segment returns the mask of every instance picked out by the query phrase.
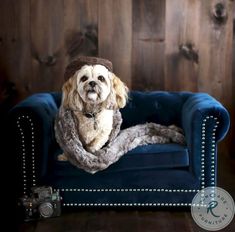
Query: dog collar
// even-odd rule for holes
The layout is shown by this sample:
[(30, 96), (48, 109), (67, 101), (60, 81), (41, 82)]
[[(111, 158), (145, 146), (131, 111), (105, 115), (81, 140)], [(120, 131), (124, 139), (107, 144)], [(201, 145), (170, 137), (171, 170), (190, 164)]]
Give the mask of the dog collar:
[(88, 117), (86, 118), (91, 118), (95, 117), (96, 114), (94, 113), (84, 113), (84, 116)]
[[(100, 109), (100, 111), (92, 113), (93, 112), (82, 112), (80, 111), (84, 116), (90, 119), (93, 119), (94, 121), (94, 130), (98, 129), (97, 128), (97, 123), (96, 119), (97, 113), (98, 115), (101, 111)], [(78, 112), (78, 110), (73, 110), (74, 112)]]
[(97, 113), (98, 115), (101, 111), (102, 110), (99, 111), (94, 113), (88, 112), (83, 112), (83, 115), (88, 118), (91, 119), (93, 119), (94, 123), (94, 130), (98, 129), (97, 128), (97, 123), (96, 119)]

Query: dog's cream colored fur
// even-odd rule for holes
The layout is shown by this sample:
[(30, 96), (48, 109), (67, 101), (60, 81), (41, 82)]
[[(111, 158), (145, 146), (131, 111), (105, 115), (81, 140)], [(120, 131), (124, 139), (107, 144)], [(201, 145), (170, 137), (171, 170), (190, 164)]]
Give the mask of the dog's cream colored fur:
[[(62, 106), (65, 108), (72, 109), (77, 120), (77, 130), (84, 147), (90, 152), (94, 152), (103, 147), (108, 140), (113, 126), (113, 116), (114, 110), (125, 107), (127, 100), (128, 88), (122, 81), (105, 67), (101, 65), (84, 65), (81, 69), (76, 72), (71, 78), (67, 80), (63, 86), (62, 91), (63, 95), (62, 100)], [(87, 113), (94, 113), (96, 117), (89, 118), (84, 115)], [(65, 160), (64, 154), (57, 159), (61, 160)], [(93, 87), (91, 86), (91, 82), (93, 82)]]

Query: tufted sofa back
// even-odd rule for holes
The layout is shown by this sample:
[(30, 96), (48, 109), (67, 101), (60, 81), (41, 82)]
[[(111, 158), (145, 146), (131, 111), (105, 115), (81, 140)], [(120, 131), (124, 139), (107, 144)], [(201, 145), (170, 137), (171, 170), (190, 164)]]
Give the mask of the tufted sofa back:
[[(140, 124), (147, 122), (153, 122), (165, 125), (169, 125), (174, 124), (181, 126), (181, 114), (183, 105), (188, 98), (193, 93), (187, 92), (177, 92), (155, 91), (150, 92), (130, 91), (128, 102), (125, 108), (121, 109), (123, 120), (122, 129), (135, 125)], [(58, 108), (61, 102), (61, 93), (51, 93), (54, 100)]]
[(181, 127), (181, 114), (183, 105), (188, 98), (193, 93), (185, 92), (168, 92), (164, 91), (147, 92), (131, 91), (129, 97), (128, 103), (125, 108), (121, 109), (121, 111), (123, 118), (123, 123), (122, 128), (126, 128), (137, 124), (141, 124), (147, 122), (153, 122), (164, 125), (168, 125), (175, 124)]

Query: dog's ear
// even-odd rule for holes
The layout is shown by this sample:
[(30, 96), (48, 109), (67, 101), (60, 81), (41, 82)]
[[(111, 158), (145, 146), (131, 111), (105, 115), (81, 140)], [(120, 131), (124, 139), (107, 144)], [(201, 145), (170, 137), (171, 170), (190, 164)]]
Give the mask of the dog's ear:
[(69, 78), (64, 84), (62, 88), (62, 103), (63, 107), (69, 109), (82, 111), (83, 109), (83, 102), (78, 92), (77, 91), (77, 81), (75, 76)]
[(108, 100), (109, 106), (108, 108), (117, 109), (122, 108), (126, 105), (128, 97), (128, 88), (114, 73), (110, 72), (109, 75), (109, 77), (111, 81), (112, 86), (111, 88), (111, 92)]

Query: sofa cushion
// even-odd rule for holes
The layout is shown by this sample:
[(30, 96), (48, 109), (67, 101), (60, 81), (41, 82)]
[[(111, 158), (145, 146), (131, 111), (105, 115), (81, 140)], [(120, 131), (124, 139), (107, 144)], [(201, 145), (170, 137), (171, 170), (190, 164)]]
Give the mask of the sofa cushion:
[[(150, 145), (140, 146), (132, 150), (123, 156), (120, 160), (113, 164), (105, 170), (100, 172), (106, 173), (111, 172), (136, 171), (138, 170), (155, 169), (169, 168), (188, 167), (189, 165), (189, 157), (187, 147), (182, 146), (177, 144), (156, 144)], [(56, 156), (62, 152), (57, 150), (55, 154), (55, 160), (52, 171), (52, 175), (67, 176), (71, 176), (84, 174), (85, 171), (76, 167), (72, 165), (67, 161), (58, 161)]]

